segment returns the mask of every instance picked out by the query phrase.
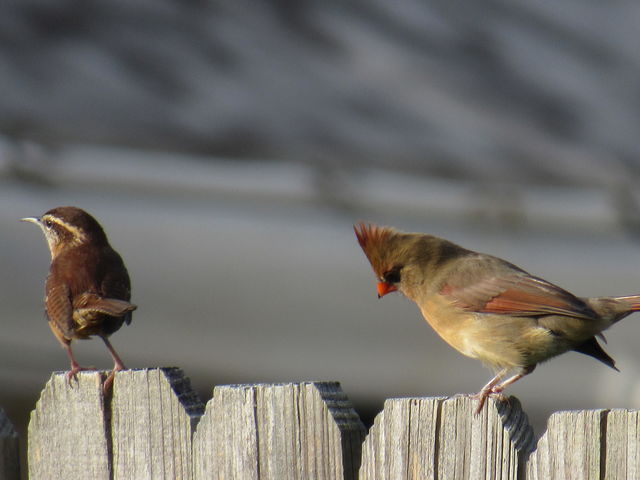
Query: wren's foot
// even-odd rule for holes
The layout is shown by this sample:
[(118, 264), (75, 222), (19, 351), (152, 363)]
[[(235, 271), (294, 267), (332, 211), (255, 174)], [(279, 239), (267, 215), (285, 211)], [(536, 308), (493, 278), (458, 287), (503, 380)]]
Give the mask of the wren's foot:
[(111, 344), (107, 337), (101, 337), (103, 341), (108, 349), (114, 361), (114, 368), (105, 381), (103, 385), (103, 393), (106, 394), (111, 390), (114, 380), (116, 372), (121, 371), (126, 369), (124, 364)]
[(63, 342), (63, 346), (68, 356), (70, 363), (71, 368), (69, 372), (67, 372), (66, 377), (68, 383), (71, 387), (71, 380), (73, 379), (77, 383), (78, 381), (77, 374), (82, 371), (96, 371), (95, 367), (83, 367), (79, 365), (74, 356), (70, 345), (70, 341), (65, 341), (67, 342)]
[(82, 371), (96, 371), (95, 367), (82, 367), (76, 363), (71, 365), (71, 369), (65, 375), (68, 383), (71, 387), (73, 379), (78, 384), (77, 374)]
[(108, 394), (111, 390), (114, 382), (116, 372), (120, 371), (125, 370), (125, 366), (121, 363), (116, 363), (113, 370), (109, 374), (105, 380), (102, 387), (103, 393), (104, 395)]
[(111, 390), (113, 385), (115, 375), (115, 371), (111, 371), (105, 380), (102, 386), (102, 391), (103, 395), (107, 395)]

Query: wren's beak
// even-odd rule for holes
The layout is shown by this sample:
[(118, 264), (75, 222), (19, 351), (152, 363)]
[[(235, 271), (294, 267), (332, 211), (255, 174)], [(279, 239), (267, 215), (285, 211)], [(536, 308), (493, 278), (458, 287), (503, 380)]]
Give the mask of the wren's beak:
[(397, 286), (393, 284), (384, 282), (378, 282), (377, 284), (377, 288), (378, 298), (380, 298), (386, 295), (387, 294), (398, 290)]
[(28, 222), (33, 223), (39, 225), (40, 223), (40, 218), (36, 217), (24, 217), (26, 218), (21, 218), (20, 221)]

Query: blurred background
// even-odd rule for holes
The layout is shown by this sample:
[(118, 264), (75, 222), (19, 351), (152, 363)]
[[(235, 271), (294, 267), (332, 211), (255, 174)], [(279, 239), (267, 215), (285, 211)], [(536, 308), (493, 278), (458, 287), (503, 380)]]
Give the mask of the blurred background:
[[(640, 52), (636, 43), (640, 4), (630, 0), (606, 2), (498, 0), (465, 2), (397, 0), (306, 1), (104, 0), (8, 0), (0, 5), (0, 319), (0, 403), (21, 432), (50, 372), (68, 369), (68, 360), (46, 324), (41, 299), (50, 256), (40, 230), (17, 220), (59, 205), (77, 205), (97, 216), (126, 262), (133, 281), (134, 321), (111, 338), (128, 367), (181, 366), (206, 402), (215, 384), (338, 379), (367, 425), (389, 397), (445, 395), (478, 391), (492, 373), (448, 347), (425, 323), (414, 304), (396, 294), (376, 300), (375, 279), (350, 227), (360, 219), (442, 236), (472, 249), (500, 256), (581, 296), (640, 293), (640, 215), (637, 183), (640, 172)], [(569, 409), (640, 406), (640, 315), (623, 321), (609, 333), (607, 350), (617, 361), (621, 374), (577, 352), (553, 360), (512, 388), (540, 435), (550, 412)], [(111, 369), (109, 354), (99, 340), (76, 343), (77, 358), (84, 364)]]

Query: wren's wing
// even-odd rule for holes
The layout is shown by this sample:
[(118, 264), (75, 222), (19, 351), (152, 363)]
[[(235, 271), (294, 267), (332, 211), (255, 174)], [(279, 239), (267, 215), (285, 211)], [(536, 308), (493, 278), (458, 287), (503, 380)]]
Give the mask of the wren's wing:
[(117, 252), (110, 248), (103, 253), (103, 258), (104, 272), (100, 286), (100, 292), (103, 299), (109, 299), (123, 301), (132, 307), (118, 316), (125, 316), (124, 322), (130, 325), (132, 317), (132, 313), (137, 307), (129, 302), (131, 295), (130, 279), (127, 270), (121, 257)]
[(589, 319), (597, 318), (597, 314), (583, 301), (565, 290), (542, 279), (532, 276), (518, 267), (497, 258), (485, 255), (470, 256), (466, 263), (451, 273), (446, 284), (442, 288), (440, 293), (449, 298), (460, 307), (474, 312), (524, 316), (534, 316), (554, 314)]
[(81, 315), (84, 313), (101, 313), (116, 317), (121, 317), (137, 308), (137, 306), (125, 301), (112, 298), (104, 298), (98, 295), (91, 293), (86, 293), (76, 296), (73, 302), (73, 308), (77, 313)]
[(68, 284), (63, 284), (53, 281), (50, 277), (47, 278), (46, 287), (45, 305), (46, 311), (49, 321), (53, 323), (55, 328), (67, 339), (73, 338), (75, 329), (72, 316), (73, 311)]

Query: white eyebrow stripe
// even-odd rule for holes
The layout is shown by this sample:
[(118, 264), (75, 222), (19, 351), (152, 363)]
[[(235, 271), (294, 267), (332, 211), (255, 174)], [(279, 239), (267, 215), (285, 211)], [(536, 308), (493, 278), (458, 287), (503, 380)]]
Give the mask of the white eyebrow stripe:
[(70, 232), (72, 234), (74, 243), (82, 243), (86, 238), (85, 233), (79, 228), (64, 222), (58, 218), (54, 216), (50, 215), (45, 215), (40, 219), (43, 221), (48, 220), (56, 224)]

